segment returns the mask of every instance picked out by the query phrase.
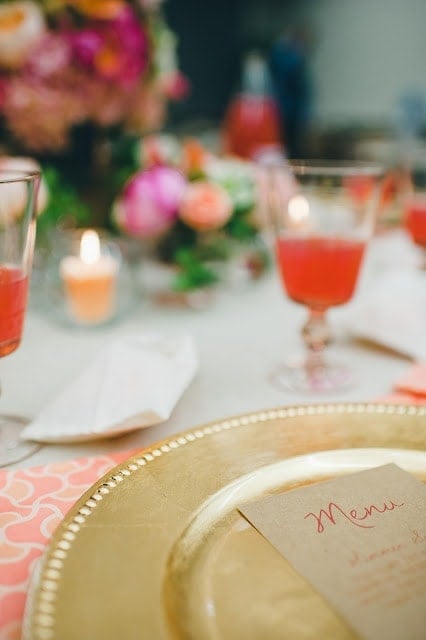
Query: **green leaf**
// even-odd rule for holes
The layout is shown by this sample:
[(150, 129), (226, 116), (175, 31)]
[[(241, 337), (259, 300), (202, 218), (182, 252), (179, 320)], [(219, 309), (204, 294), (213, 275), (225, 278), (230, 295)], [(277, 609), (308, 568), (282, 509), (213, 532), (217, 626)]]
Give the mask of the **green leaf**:
[(229, 239), (222, 235), (216, 235), (218, 236), (213, 236), (206, 241), (198, 243), (196, 249), (199, 260), (204, 261), (224, 261), (228, 259), (230, 255)]
[(210, 286), (218, 281), (218, 276), (210, 267), (202, 263), (198, 258), (196, 250), (187, 248), (188, 249), (181, 249), (175, 254), (176, 262), (179, 266), (180, 270), (172, 284), (172, 289), (176, 291), (185, 291), (203, 287)]
[(46, 166), (43, 171), (43, 176), (46, 182), (49, 194), (49, 198), (47, 206), (38, 219), (37, 224), (38, 235), (42, 237), (49, 229), (55, 227), (63, 220), (70, 219), (78, 226), (84, 225), (90, 222), (91, 216), (89, 208), (79, 197), (76, 190), (72, 186), (66, 182), (56, 168), (52, 166)]
[(172, 284), (172, 289), (175, 291), (187, 291), (199, 288), (211, 286), (218, 281), (218, 276), (205, 267), (204, 270), (196, 273), (192, 271), (187, 272), (183, 270), (181, 273), (177, 274)]
[(241, 240), (249, 240), (254, 238), (257, 234), (257, 230), (255, 226), (248, 220), (242, 215), (237, 215), (232, 219), (230, 220), (227, 226), (227, 230), (230, 236), (236, 239)]
[(158, 247), (158, 252), (160, 259), (168, 263), (176, 263), (176, 256), (179, 251), (188, 248), (193, 248), (197, 242), (197, 236), (196, 232), (188, 227), (178, 219), (171, 229), (160, 241)]

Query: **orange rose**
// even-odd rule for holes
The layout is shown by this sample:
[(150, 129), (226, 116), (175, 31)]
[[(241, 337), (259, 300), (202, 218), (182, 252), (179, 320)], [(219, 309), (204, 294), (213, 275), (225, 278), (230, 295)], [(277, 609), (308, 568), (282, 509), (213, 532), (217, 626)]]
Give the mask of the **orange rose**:
[(184, 141), (182, 148), (182, 168), (187, 175), (201, 173), (208, 159), (208, 153), (201, 143), (196, 138), (191, 138)]
[(72, 6), (77, 10), (86, 15), (93, 18), (109, 20), (109, 19), (113, 19), (119, 15), (125, 5), (124, 0), (69, 0), (68, 4)]
[(189, 184), (180, 207), (180, 217), (187, 225), (198, 231), (209, 231), (223, 227), (231, 217), (233, 208), (231, 199), (225, 189), (219, 185), (204, 181)]

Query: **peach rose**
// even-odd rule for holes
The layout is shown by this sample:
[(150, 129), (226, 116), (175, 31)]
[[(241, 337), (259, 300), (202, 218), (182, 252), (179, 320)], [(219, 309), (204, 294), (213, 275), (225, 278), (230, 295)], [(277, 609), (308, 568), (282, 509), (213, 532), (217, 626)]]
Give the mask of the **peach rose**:
[[(1, 200), (0, 205), (0, 219), (8, 221), (18, 218), (22, 213), (24, 209), (27, 195), (26, 187), (20, 182), (5, 184), (0, 185)], [(40, 171), (40, 166), (33, 158), (4, 156), (0, 158), (0, 171), (11, 172), (12, 176), (14, 171)], [(37, 202), (37, 214), (41, 214), (48, 202), (48, 191), (43, 178), (40, 183)]]
[(206, 231), (218, 229), (224, 226), (231, 216), (233, 208), (231, 199), (225, 189), (219, 185), (205, 181), (199, 181), (188, 185), (186, 192), (182, 201), (179, 214), (181, 219), (189, 226), (198, 231)]
[(34, 2), (27, 0), (20, 2), (8, 2), (0, 4), (0, 66), (8, 67), (13, 69), (18, 68), (24, 63), (31, 49), (40, 39), (45, 32), (46, 28), (43, 13), (40, 7)]

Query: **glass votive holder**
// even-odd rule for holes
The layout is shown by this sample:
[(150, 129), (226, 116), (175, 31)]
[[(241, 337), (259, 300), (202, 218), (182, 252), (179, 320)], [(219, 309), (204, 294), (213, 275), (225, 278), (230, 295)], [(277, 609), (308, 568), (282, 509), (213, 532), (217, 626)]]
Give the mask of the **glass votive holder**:
[(46, 302), (50, 314), (63, 323), (87, 328), (105, 325), (124, 317), (131, 312), (135, 304), (136, 296), (133, 273), (117, 242), (104, 230), (88, 229), (58, 230), (52, 239), (50, 255), (47, 262), (45, 286)]

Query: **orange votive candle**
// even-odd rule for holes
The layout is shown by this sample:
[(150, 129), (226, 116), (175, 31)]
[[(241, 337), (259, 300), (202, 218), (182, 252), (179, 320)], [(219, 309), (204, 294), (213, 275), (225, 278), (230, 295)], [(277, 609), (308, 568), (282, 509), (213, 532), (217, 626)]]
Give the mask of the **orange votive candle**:
[(109, 255), (101, 255), (99, 236), (95, 231), (88, 230), (83, 233), (81, 241), (79, 256), (66, 256), (61, 260), (60, 271), (64, 287), (66, 302), (70, 315), (76, 322), (84, 324), (95, 324), (107, 321), (116, 313), (116, 285), (119, 266), (117, 259)]

